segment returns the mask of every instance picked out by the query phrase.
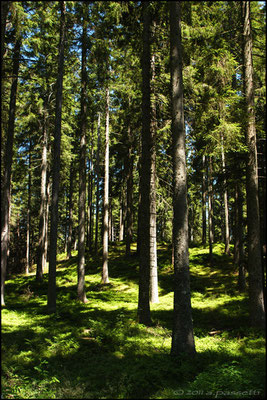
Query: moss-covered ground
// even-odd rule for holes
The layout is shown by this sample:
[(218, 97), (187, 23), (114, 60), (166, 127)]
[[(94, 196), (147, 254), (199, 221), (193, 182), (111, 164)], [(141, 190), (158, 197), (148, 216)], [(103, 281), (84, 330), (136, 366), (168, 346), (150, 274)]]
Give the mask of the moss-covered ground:
[(175, 359), (170, 356), (173, 299), (172, 284), (171, 250), (167, 245), (158, 245), (159, 283), (160, 303), (151, 305), (153, 327), (147, 327), (137, 323), (138, 277), (138, 259), (133, 256), (129, 259), (124, 258), (124, 245), (111, 243), (109, 263), (110, 285), (100, 285), (101, 267), (101, 257), (87, 255), (86, 282), (88, 303), (82, 304), (76, 300), (77, 266), (77, 253), (68, 261), (63, 253), (58, 258), (57, 281), (57, 313), (50, 316), (46, 310), (48, 277), (45, 273), (43, 283), (36, 283), (34, 272), (29, 275), (9, 276), (6, 282), (6, 305), (2, 310), (2, 398), (47, 398), (130, 399), (239, 398), (264, 398), (265, 366), (265, 332), (249, 327), (248, 312), (248, 295), (237, 291), (237, 273), (232, 263), (232, 258), (223, 253), (223, 246), (219, 244), (214, 247), (214, 263), (210, 265), (208, 259), (208, 249), (204, 247), (190, 248), (190, 262), (193, 320), (197, 355), (194, 360), (185, 359)]

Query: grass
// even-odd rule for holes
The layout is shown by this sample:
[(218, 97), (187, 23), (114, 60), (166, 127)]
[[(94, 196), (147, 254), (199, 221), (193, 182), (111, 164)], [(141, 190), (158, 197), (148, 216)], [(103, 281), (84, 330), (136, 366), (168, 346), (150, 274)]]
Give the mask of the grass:
[(160, 244), (158, 250), (160, 303), (151, 305), (154, 327), (147, 327), (137, 323), (136, 313), (138, 297), (138, 260), (134, 256), (127, 260), (124, 256), (123, 244), (111, 244), (110, 249), (109, 267), (110, 285), (100, 285), (101, 258), (87, 255), (86, 282), (88, 304), (81, 304), (76, 299), (76, 283), (77, 253), (68, 261), (63, 254), (58, 257), (57, 282), (57, 312), (53, 316), (46, 313), (47, 273), (42, 283), (36, 283), (34, 274), (11, 276), (6, 282), (6, 306), (2, 310), (2, 398), (38, 398), (136, 399), (233, 398), (264, 398), (265, 366), (265, 343), (264, 332), (249, 327), (247, 293), (240, 294), (237, 289), (237, 273), (234, 269), (231, 258), (223, 253), (223, 246), (219, 244), (214, 247), (214, 261), (212, 267), (208, 261), (208, 249), (203, 247), (190, 248), (190, 260), (192, 303), (195, 339), (197, 355), (193, 361), (186, 359), (175, 359), (170, 356), (173, 298), (172, 283), (171, 250), (166, 246)]

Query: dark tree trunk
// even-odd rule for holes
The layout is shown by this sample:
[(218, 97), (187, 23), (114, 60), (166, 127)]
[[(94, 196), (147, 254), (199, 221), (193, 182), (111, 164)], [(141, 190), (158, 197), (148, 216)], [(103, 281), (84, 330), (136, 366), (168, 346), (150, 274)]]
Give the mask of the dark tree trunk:
[(11, 175), (13, 152), (14, 131), (15, 123), (16, 102), (18, 77), (21, 40), (20, 36), (16, 39), (13, 54), (13, 67), (12, 76), (13, 74), (10, 96), (9, 112), (7, 134), (7, 138), (4, 157), (4, 167), (3, 184), (1, 218), (1, 304), (5, 306), (4, 295), (4, 289), (6, 273), (8, 252), (9, 230), (9, 218), (11, 199)]
[(52, 181), (51, 217), (50, 241), (49, 252), (49, 269), (48, 292), (48, 311), (53, 314), (56, 310), (56, 268), (57, 246), (58, 216), (59, 181), (60, 179), (60, 157), (61, 135), (62, 104), (63, 79), (64, 67), (64, 52), (65, 30), (65, 1), (59, 2), (61, 12), (60, 27), (60, 37), (59, 50), (58, 63), (57, 86), (56, 98), (55, 115), (54, 147), (53, 152)]
[(103, 209), (104, 213), (103, 220), (103, 257), (102, 278), (102, 283), (105, 284), (109, 283), (108, 270), (108, 244), (109, 222), (109, 90), (110, 89), (106, 88), (106, 116), (105, 139), (105, 161), (104, 184), (104, 198)]
[(170, 32), (171, 66), (171, 89), (172, 111), (173, 171), (173, 236), (174, 258), (174, 313), (171, 354), (174, 356), (179, 356), (184, 353), (193, 356), (195, 352), (191, 306), (190, 280), (189, 267), (188, 240), (188, 221), (187, 198), (187, 180), (185, 150), (185, 136), (184, 121), (183, 98), (182, 61), (181, 28), (180, 1), (169, 2), (170, 12)]
[(78, 283), (77, 287), (78, 299), (84, 303), (88, 302), (87, 301), (85, 289), (85, 228), (86, 190), (86, 126), (87, 118), (86, 95), (87, 78), (86, 77), (86, 63), (87, 41), (87, 29), (86, 16), (87, 6), (84, 2), (83, 17), (82, 49), (82, 60), (81, 83), (81, 126), (80, 149), (79, 179), (79, 216), (78, 239)]
[(252, 35), (251, 28), (250, 5), (250, 1), (242, 1), (243, 33), (244, 82), (244, 89), (246, 104), (246, 143), (248, 148), (247, 159), (246, 181), (247, 201), (248, 244), (249, 300), (250, 319), (252, 326), (265, 327), (265, 310), (264, 305), (263, 282), (260, 230), (260, 218), (259, 209), (258, 186), (257, 156), (256, 141), (255, 107), (254, 102), (253, 71), (252, 48)]
[(141, 201), (139, 210), (140, 214), (139, 222), (140, 226), (139, 230), (140, 242), (139, 282), (138, 314), (139, 322), (150, 326), (151, 322), (149, 296), (150, 276), (150, 195), (151, 173), (151, 151), (152, 147), (151, 134), (151, 105), (150, 101), (151, 57), (150, 51), (151, 33), (151, 14), (149, 2), (143, 2), (143, 43), (142, 66), (142, 147), (140, 185)]

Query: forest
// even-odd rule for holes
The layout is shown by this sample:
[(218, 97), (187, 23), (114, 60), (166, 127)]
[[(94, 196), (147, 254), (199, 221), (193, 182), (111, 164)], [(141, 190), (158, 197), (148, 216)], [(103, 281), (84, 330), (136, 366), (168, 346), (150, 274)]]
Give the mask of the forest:
[(266, 217), (266, 3), (262, 1), (1, 1), (1, 301), (2, 375), (1, 398), (174, 399), (228, 399), (265, 398)]

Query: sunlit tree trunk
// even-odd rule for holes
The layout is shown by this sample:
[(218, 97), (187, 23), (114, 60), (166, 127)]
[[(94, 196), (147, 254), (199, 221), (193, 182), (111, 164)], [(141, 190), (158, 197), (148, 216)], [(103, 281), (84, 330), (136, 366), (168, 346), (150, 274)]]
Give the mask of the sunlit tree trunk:
[(208, 219), (209, 239), (209, 255), (210, 261), (212, 264), (213, 260), (213, 244), (214, 240), (213, 229), (213, 194), (212, 173), (212, 161), (211, 156), (209, 156), (208, 171)]
[(59, 51), (58, 62), (57, 85), (56, 97), (55, 114), (54, 148), (53, 155), (52, 178), (52, 188), (51, 211), (50, 245), (49, 248), (49, 269), (48, 292), (48, 312), (52, 313), (56, 312), (56, 268), (57, 246), (58, 220), (58, 205), (59, 191), (60, 169), (60, 158), (61, 136), (62, 105), (63, 78), (64, 68), (64, 52), (65, 30), (65, 11), (66, 13), (65, 0), (59, 3), (61, 13), (60, 24), (60, 34)]
[(30, 137), (29, 142), (29, 159), (28, 180), (28, 194), (27, 215), (27, 224), (26, 245), (26, 263), (25, 274), (29, 274), (30, 267), (31, 263), (31, 252), (30, 248), (31, 242), (30, 244), (31, 228), (31, 192), (32, 180), (31, 167), (32, 161), (31, 163), (32, 146), (32, 142)]
[(77, 287), (78, 299), (84, 303), (88, 302), (87, 301), (85, 289), (85, 226), (86, 222), (85, 220), (86, 198), (86, 126), (87, 118), (86, 95), (87, 82), (86, 73), (86, 62), (87, 40), (87, 27), (86, 18), (87, 6), (84, 2), (83, 17), (82, 48), (82, 60), (81, 83), (81, 126), (80, 149), (79, 179), (79, 216), (78, 239), (78, 283)]
[(102, 278), (102, 283), (106, 284), (109, 283), (108, 270), (108, 246), (109, 212), (109, 90), (110, 89), (106, 88), (106, 115), (105, 138), (105, 160), (104, 183), (104, 201), (103, 208), (104, 212), (103, 227), (103, 257)]
[(174, 258), (174, 318), (172, 336), (171, 355), (178, 356), (185, 353), (192, 357), (195, 353), (191, 305), (190, 280), (189, 267), (188, 240), (187, 181), (185, 147), (185, 138), (183, 96), (182, 59), (181, 28), (180, 2), (176, 1), (169, 2), (170, 12), (170, 28), (171, 84), (172, 120), (173, 169), (173, 236)]
[(258, 181), (257, 160), (256, 137), (255, 111), (254, 98), (253, 71), (252, 48), (251, 15), (250, 17), (250, 1), (242, 1), (243, 33), (244, 81), (244, 89), (246, 104), (246, 143), (248, 148), (246, 177), (247, 207), (248, 239), (248, 245), (249, 299), (250, 321), (253, 326), (265, 327), (265, 310), (264, 305), (263, 282), (262, 262), (261, 253), (260, 226), (259, 201), (258, 194)]
[(226, 254), (230, 254), (230, 240), (229, 221), (229, 217), (228, 202), (227, 185), (227, 181), (225, 176), (226, 170), (225, 160), (224, 145), (224, 138), (222, 134), (221, 136), (221, 141), (222, 145), (221, 150), (222, 161), (222, 165), (224, 176), (224, 209), (225, 229), (225, 252)]
[(202, 244), (205, 245), (206, 243), (206, 198), (207, 194), (206, 189), (206, 158), (204, 154), (202, 157), (202, 169), (203, 167), (202, 174)]
[(151, 322), (149, 296), (150, 288), (150, 245), (150, 195), (151, 173), (151, 150), (152, 146), (151, 139), (151, 109), (150, 96), (151, 90), (150, 86), (151, 72), (151, 52), (150, 48), (151, 36), (151, 14), (149, 2), (143, 2), (143, 43), (142, 66), (142, 152), (141, 159), (140, 188), (141, 200), (139, 210), (140, 214), (139, 219), (139, 225), (140, 254), (139, 261), (139, 286), (138, 309), (138, 316), (139, 322), (150, 326)]
[(38, 242), (37, 259), (36, 280), (41, 281), (43, 278), (43, 273), (45, 265), (44, 266), (45, 244), (45, 233), (46, 225), (45, 227), (46, 217), (46, 192), (47, 170), (47, 150), (48, 142), (46, 120), (47, 116), (46, 115), (46, 110), (44, 110), (43, 119), (43, 134), (42, 151), (41, 174), (41, 190), (40, 196), (41, 200), (39, 214), (39, 238)]
[(127, 175), (126, 179), (127, 189), (127, 196), (126, 217), (126, 257), (129, 257), (131, 254), (131, 250), (133, 222), (133, 166), (133, 161), (132, 136), (131, 127), (129, 124), (128, 129), (128, 156), (126, 162), (126, 170)]
[[(151, 156), (151, 172), (150, 179), (151, 177), (150, 188), (150, 254), (150, 299), (151, 303), (156, 303), (159, 301), (158, 294), (158, 278), (157, 255), (157, 230), (156, 221), (157, 217), (156, 212), (156, 145), (157, 125), (155, 85), (156, 74), (155, 67), (155, 54), (153, 54), (151, 61), (151, 85), (152, 89), (151, 114), (151, 139), (152, 143)], [(156, 29), (156, 25), (153, 20), (153, 33)]]
[(246, 286), (245, 273), (244, 245), (243, 232), (244, 229), (243, 226), (243, 202), (242, 185), (240, 181), (235, 184), (235, 246), (234, 261), (237, 266), (238, 264), (238, 289), (243, 292)]
[(97, 176), (96, 191), (96, 214), (95, 233), (95, 245), (94, 249), (95, 253), (97, 253), (98, 247), (98, 235), (99, 227), (98, 229), (99, 223), (99, 189), (100, 173), (99, 162), (100, 142), (100, 125), (101, 115), (102, 114), (98, 113), (98, 117), (97, 134), (97, 145), (96, 164), (96, 172)]
[(74, 163), (72, 160), (70, 170), (69, 193), (69, 209), (68, 228), (67, 248), (67, 258), (70, 259), (72, 254), (72, 242), (73, 222), (73, 184), (75, 171), (74, 170)]

